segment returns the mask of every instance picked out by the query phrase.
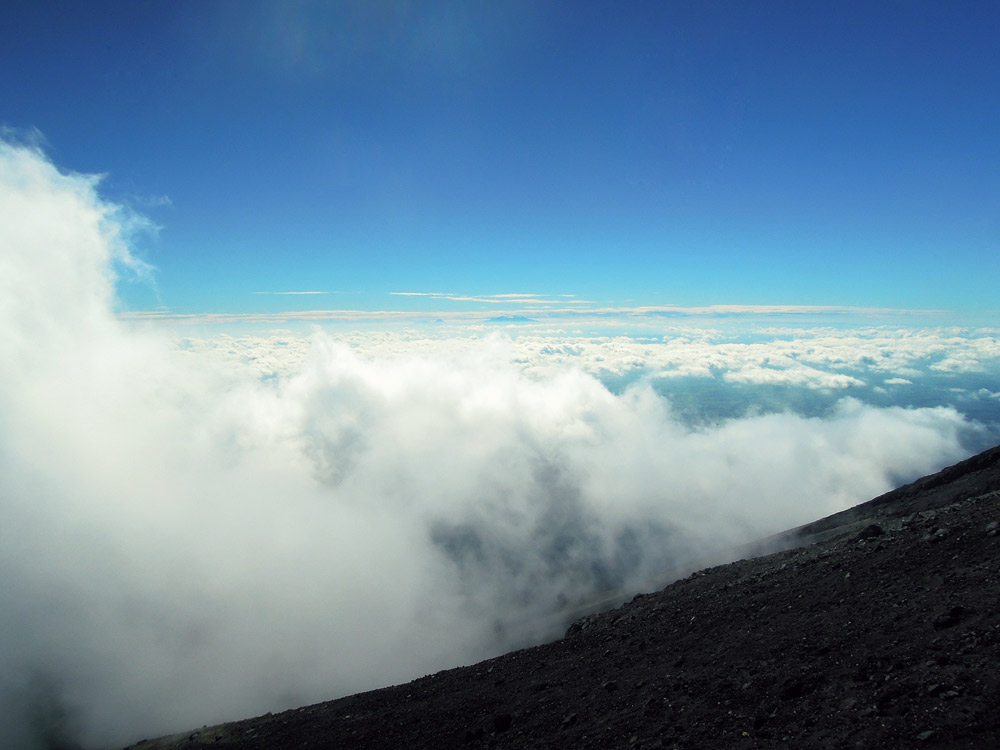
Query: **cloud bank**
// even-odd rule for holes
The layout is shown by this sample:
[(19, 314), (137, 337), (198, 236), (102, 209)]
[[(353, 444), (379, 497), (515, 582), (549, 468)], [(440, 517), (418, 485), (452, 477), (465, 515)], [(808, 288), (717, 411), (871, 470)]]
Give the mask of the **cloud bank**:
[[(336, 330), (336, 336), (366, 359), (447, 352), (449, 356), (466, 356), (491, 335), (516, 333), (507, 343), (511, 363), (535, 378), (562, 369), (580, 369), (606, 383), (649, 379), (671, 388), (670, 381), (695, 378), (754, 385), (788, 385), (808, 389), (859, 393), (861, 387), (912, 385), (923, 382), (940, 391), (952, 377), (980, 376), (986, 383), (1000, 377), (1000, 329), (931, 326), (906, 328), (879, 326), (837, 329), (825, 327), (754, 328), (748, 331), (680, 324), (656, 327), (656, 335), (588, 334), (578, 331), (571, 333), (536, 322), (516, 320), (507, 325), (441, 325), (436, 331), (414, 325), (403, 330)], [(189, 335), (178, 337), (179, 345), (189, 352), (197, 352), (253, 368), (261, 376), (292, 373), (300, 366), (309, 338), (287, 329), (265, 333)]]
[(37, 151), (2, 144), (0, 153), (0, 302), (0, 577), (0, 746), (37, 747), (72, 741), (87, 747), (114, 744), (371, 688), (487, 656), (542, 631), (532, 627), (563, 605), (581, 602), (606, 589), (636, 586), (713, 548), (746, 541), (851, 505), (964, 456), (959, 437), (970, 425), (955, 408), (878, 408), (847, 397), (824, 419), (786, 412), (732, 419), (696, 429), (681, 421), (647, 378), (614, 393), (577, 361), (526, 367), (515, 341), (489, 336), (467, 347), (440, 342), (392, 351), (367, 350), (318, 332), (306, 346), (275, 337), (268, 346), (295, 353), (266, 372), (220, 357), (196, 341), (182, 347), (166, 335), (128, 329), (113, 315), (115, 274), (142, 270), (128, 250), (123, 211), (101, 200), (94, 177), (61, 173)]

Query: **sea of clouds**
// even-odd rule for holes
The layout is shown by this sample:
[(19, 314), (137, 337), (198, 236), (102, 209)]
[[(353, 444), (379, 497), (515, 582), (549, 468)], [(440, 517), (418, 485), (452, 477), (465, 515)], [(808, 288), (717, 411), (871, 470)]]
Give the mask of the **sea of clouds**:
[[(0, 145), (0, 647), (0, 747), (110, 746), (376, 687), (475, 660), (548, 636), (553, 614), (618, 589), (637, 589), (714, 552), (839, 510), (966, 456), (990, 429), (960, 402), (996, 404), (996, 391), (974, 385), (1000, 356), (995, 331), (817, 329), (733, 334), (706, 326), (665, 326), (641, 336), (591, 334), (570, 330), (316, 330), (310, 333), (192, 333), (128, 322), (115, 314), (117, 277), (151, 272), (129, 250), (129, 238), (144, 222), (101, 198), (95, 177), (61, 172), (37, 149)], [(933, 401), (922, 381), (948, 376), (956, 399)], [(924, 405), (905, 401), (910, 388), (924, 393)], [(796, 402), (783, 388), (819, 396)]]

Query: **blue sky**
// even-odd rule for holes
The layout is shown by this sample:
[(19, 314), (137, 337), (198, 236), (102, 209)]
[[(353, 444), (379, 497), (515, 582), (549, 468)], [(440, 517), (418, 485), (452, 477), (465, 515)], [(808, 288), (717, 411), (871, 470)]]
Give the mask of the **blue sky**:
[[(21, 137), (38, 130), (45, 150), (61, 169), (105, 174), (102, 192), (110, 200), (128, 204), (162, 227), (157, 237), (138, 238), (138, 252), (156, 268), (156, 284), (122, 284), (122, 307), (200, 313), (327, 309), (496, 310), (496, 303), (390, 293), (431, 292), (462, 297), (522, 293), (597, 307), (664, 305), (819, 305), (993, 311), (1000, 269), (1000, 7), (993, 3), (911, 2), (490, 3), (6, 2), (0, 40), (0, 122)], [(322, 295), (258, 294), (318, 290)]]

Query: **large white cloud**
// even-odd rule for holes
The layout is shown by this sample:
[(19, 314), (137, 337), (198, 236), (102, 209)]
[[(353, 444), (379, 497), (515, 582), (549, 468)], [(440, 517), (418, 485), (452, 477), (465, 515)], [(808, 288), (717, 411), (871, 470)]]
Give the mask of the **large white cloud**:
[[(532, 341), (396, 339), (365, 336), (347, 343), (317, 333), (307, 347), (284, 336), (206, 340), (177, 341), (123, 327), (112, 315), (114, 268), (135, 264), (121, 240), (120, 212), (100, 200), (94, 178), (61, 174), (37, 152), (0, 147), (0, 331), (0, 578), (0, 745), (16, 747), (65, 731), (84, 744), (112, 744), (376, 686), (483, 656), (514, 643), (561, 602), (578, 602), (607, 587), (633, 586), (704, 550), (757, 537), (850, 505), (960, 457), (964, 418), (953, 409), (879, 409), (846, 399), (828, 420), (773, 413), (692, 431), (672, 416), (669, 402), (641, 383), (615, 396), (565, 348), (565, 359), (531, 360)], [(600, 348), (636, 362), (653, 355), (621, 341)]]

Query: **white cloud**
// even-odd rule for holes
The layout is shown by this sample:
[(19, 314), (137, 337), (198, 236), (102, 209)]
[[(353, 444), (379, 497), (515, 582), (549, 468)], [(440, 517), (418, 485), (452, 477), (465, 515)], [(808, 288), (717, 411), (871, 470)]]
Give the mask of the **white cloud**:
[(329, 292), (323, 291), (285, 291), (281, 292), (265, 291), (258, 291), (253, 294), (260, 295), (273, 295), (284, 296), (307, 295), (324, 295), (329, 294)]
[(864, 381), (846, 374), (824, 372), (820, 370), (804, 366), (796, 366), (780, 368), (750, 365), (739, 370), (726, 372), (723, 379), (733, 382), (773, 385), (783, 385), (804, 386), (818, 388), (841, 389), (865, 385)]
[[(550, 306), (555, 304), (572, 305), (591, 305), (592, 301), (574, 299), (575, 295), (544, 295), (524, 293), (508, 293), (477, 295), (430, 292), (389, 292), (391, 296), (429, 297), (429, 298), (454, 302), (468, 302), (494, 304), (540, 305)], [(542, 314), (551, 315), (554, 311), (549, 306), (537, 311)], [(523, 308), (519, 308), (519, 312), (524, 312)]]
[[(288, 336), (175, 337), (130, 329), (113, 315), (113, 261), (129, 262), (112, 207), (98, 199), (93, 178), (60, 174), (36, 152), (0, 148), (0, 203), (12, 209), (0, 228), (0, 433), (0, 662), (0, 745), (30, 747), (26, 714), (48, 702), (65, 709), (73, 736), (85, 745), (113, 744), (378, 686), (487, 655), (512, 643), (498, 637), (497, 625), (516, 639), (559, 600), (584, 598), (596, 589), (639, 582), (702, 550), (759, 536), (834, 511), (963, 456), (958, 436), (969, 425), (954, 409), (878, 409), (847, 398), (823, 421), (789, 413), (750, 417), (692, 431), (673, 416), (670, 403), (642, 382), (614, 396), (594, 375), (612, 369), (715, 366), (752, 373), (764, 351), (751, 345), (712, 345), (712, 332), (659, 343), (628, 339), (459, 337), (435, 340), (419, 333)], [(796, 342), (785, 344), (780, 364), (803, 384), (837, 375), (817, 368)], [(837, 341), (820, 358), (848, 357), (850, 345)]]
[[(917, 321), (943, 314), (942, 311), (844, 307), (764, 306), (651, 307), (598, 306), (594, 300), (578, 299), (573, 294), (529, 295), (519, 293), (484, 295), (451, 293), (402, 291), (388, 292), (389, 296), (418, 297), (455, 302), (519, 305), (490, 311), (490, 315), (520, 314), (529, 315), (541, 324), (599, 327), (631, 326), (662, 327), (665, 321), (695, 321), (700, 325), (707, 321), (735, 322), (760, 318), (781, 318), (793, 322), (798, 318), (822, 316), (833, 320), (878, 317)], [(130, 312), (125, 317), (208, 323), (221, 322), (250, 323), (301, 320), (327, 321), (350, 320), (366, 320), (379, 321), (395, 318), (426, 322), (441, 318), (464, 321), (482, 320), (483, 312), (450, 306), (445, 310), (399, 311), (338, 309), (229, 314), (224, 316), (208, 313), (177, 313), (167, 310)]]

